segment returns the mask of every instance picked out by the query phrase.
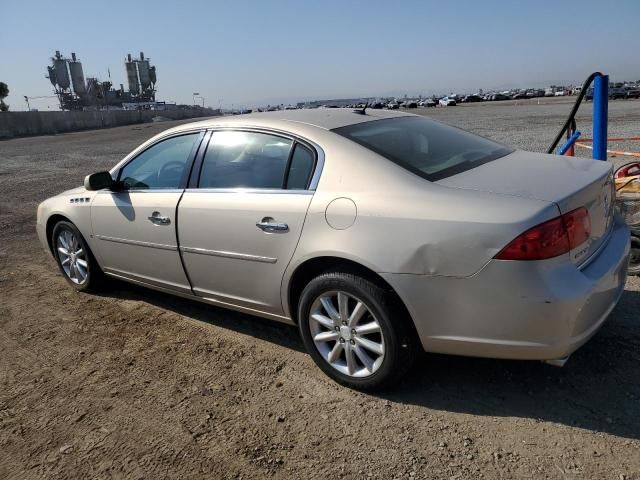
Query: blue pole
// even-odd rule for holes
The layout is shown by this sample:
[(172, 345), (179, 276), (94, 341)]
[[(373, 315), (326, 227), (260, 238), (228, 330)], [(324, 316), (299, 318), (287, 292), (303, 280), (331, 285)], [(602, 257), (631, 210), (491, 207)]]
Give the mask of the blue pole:
[(608, 113), (608, 93), (609, 79), (608, 75), (599, 75), (594, 80), (593, 111), (593, 158), (597, 160), (607, 160), (607, 135)]
[[(579, 137), (580, 137), (581, 133), (580, 131), (575, 131), (572, 135), (562, 146), (558, 151), (558, 155), (565, 155), (566, 152), (572, 147)], [(570, 156), (574, 156), (571, 153)]]

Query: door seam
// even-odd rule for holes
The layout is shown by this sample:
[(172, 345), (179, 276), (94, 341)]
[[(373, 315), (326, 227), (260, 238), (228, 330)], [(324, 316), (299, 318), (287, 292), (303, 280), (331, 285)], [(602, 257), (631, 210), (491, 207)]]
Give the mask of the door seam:
[(189, 284), (189, 288), (192, 294), (196, 296), (193, 285), (184, 261), (183, 254), (180, 243), (179, 230), (178, 226), (179, 222), (179, 207), (182, 199), (185, 193), (185, 189), (184, 188), (181, 194), (176, 205), (175, 214), (174, 216), (175, 220), (175, 232), (176, 238), (177, 250), (184, 273), (187, 280)]

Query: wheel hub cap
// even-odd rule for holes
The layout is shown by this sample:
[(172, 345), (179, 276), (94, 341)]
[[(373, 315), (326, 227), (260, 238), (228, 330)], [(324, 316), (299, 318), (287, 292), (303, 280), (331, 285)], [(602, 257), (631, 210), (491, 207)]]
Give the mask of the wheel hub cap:
[(347, 341), (351, 340), (351, 329), (347, 326), (341, 326), (340, 329), (340, 335), (343, 339)]

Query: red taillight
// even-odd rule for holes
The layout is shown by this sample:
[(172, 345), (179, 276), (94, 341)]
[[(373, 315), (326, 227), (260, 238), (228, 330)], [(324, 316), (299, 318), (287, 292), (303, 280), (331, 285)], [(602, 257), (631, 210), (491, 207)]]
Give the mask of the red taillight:
[(529, 229), (511, 242), (500, 252), (494, 258), (502, 260), (540, 260), (555, 257), (567, 252), (583, 243), (590, 237), (591, 229), (590, 217), (586, 208), (582, 207)]
[(589, 214), (586, 208), (582, 207), (572, 211), (562, 216), (569, 239), (570, 249), (572, 249), (582, 244), (590, 238), (591, 232), (591, 222)]

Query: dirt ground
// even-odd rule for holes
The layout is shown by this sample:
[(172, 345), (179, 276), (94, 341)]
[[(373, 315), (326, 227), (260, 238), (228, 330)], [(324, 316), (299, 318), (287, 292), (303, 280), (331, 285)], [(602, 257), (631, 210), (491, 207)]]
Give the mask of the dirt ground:
[[(602, 330), (561, 369), (535, 362), (502, 361), (424, 354), (408, 377), (393, 392), (382, 395), (366, 395), (339, 387), (323, 375), (304, 352), (295, 328), (215, 308), (113, 281), (100, 295), (79, 294), (67, 286), (50, 257), (40, 248), (33, 229), (37, 204), (45, 198), (80, 184), (85, 174), (110, 167), (144, 139), (179, 122), (166, 122), (105, 130), (0, 141), (0, 478), (132, 479), (141, 478), (408, 478), (557, 478), (640, 479), (640, 280), (630, 278), (621, 301)], [(477, 105), (428, 110), (435, 117), (519, 147), (543, 151), (558, 127), (569, 105)], [(610, 108), (611, 134), (638, 133), (640, 102), (613, 102)]]

